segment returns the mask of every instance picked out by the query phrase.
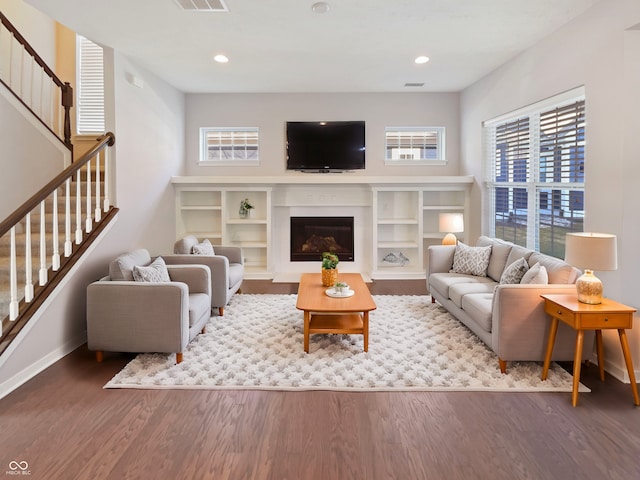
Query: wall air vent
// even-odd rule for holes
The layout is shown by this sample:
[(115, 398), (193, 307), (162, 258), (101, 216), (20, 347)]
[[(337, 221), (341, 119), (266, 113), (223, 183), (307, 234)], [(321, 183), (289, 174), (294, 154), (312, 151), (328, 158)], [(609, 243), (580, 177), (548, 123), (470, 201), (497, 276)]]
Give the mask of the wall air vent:
[(424, 82), (422, 83), (405, 83), (404, 86), (407, 87), (422, 87), (424, 86)]
[(189, 11), (214, 12), (229, 12), (228, 8), (224, 0), (174, 0), (182, 9)]

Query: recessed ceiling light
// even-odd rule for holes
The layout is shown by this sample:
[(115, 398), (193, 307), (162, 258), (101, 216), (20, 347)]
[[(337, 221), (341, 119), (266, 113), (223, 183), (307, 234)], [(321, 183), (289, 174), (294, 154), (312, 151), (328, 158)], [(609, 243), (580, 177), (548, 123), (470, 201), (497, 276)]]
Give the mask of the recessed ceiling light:
[(424, 64), (428, 62), (429, 61), (429, 57), (425, 56), (419, 56), (415, 58), (414, 62), (417, 64)]
[(230, 60), (226, 56), (222, 54), (219, 54), (214, 56), (214, 60), (219, 63), (226, 63)]
[(313, 12), (318, 14), (322, 14), (326, 13), (330, 10), (330, 6), (328, 3), (324, 2), (316, 2), (311, 7)]

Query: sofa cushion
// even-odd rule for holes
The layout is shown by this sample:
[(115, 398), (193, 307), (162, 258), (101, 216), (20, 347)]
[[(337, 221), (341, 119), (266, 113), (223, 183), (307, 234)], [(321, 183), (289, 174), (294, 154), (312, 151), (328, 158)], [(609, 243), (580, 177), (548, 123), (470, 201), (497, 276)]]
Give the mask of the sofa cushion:
[(137, 282), (146, 282), (150, 283), (167, 282), (171, 282), (166, 265), (162, 257), (157, 257), (152, 263), (147, 266), (134, 265), (133, 270), (133, 279)]
[(505, 268), (505, 269), (500, 279), (500, 284), (519, 284), (522, 278), (529, 268), (529, 266), (527, 262), (524, 258), (520, 258)]
[(450, 273), (434, 273), (429, 276), (429, 288), (436, 291), (446, 298), (450, 298), (450, 287), (457, 284), (486, 283), (494, 286), (495, 282), (487, 277), (482, 277), (469, 275)]
[(466, 295), (462, 298), (462, 308), (481, 328), (487, 332), (491, 332), (492, 328), (492, 315), (493, 293), (475, 293)]
[(192, 235), (188, 235), (177, 241), (174, 245), (174, 254), (191, 254), (193, 246), (198, 243), (198, 239)]
[(481, 247), (472, 247), (460, 242), (458, 242), (454, 256), (454, 261), (451, 273), (465, 274), (486, 277), (492, 248), (491, 246)]
[(532, 265), (538, 263), (546, 268), (548, 275), (548, 284), (574, 284), (579, 275), (579, 271), (569, 264), (560, 259), (536, 252), (532, 254), (529, 260), (529, 264)]
[(548, 274), (546, 268), (537, 262), (525, 273), (520, 282), (522, 284), (548, 284)]
[(523, 258), (528, 261), (530, 257), (534, 252), (531, 250), (521, 246), (513, 244), (511, 250), (507, 259), (506, 266), (510, 265), (514, 262), (520, 258)]
[(151, 261), (149, 253), (146, 249), (139, 249), (126, 254), (121, 255), (111, 262), (109, 266), (109, 275), (111, 280), (116, 281), (133, 281), (133, 267), (137, 265), (142, 266), (148, 265)]
[(463, 297), (469, 294), (483, 293), (492, 294), (495, 288), (496, 284), (495, 282), (482, 283), (475, 282), (471, 283), (457, 283), (449, 287), (449, 298), (454, 304), (460, 308), (462, 308), (463, 301)]
[(485, 236), (480, 236), (476, 242), (476, 246), (492, 246), (492, 251), (487, 272), (487, 276), (498, 282), (502, 273), (506, 265), (507, 258), (513, 244), (504, 241), (500, 239), (496, 239)]
[(203, 242), (193, 245), (191, 253), (198, 255), (203, 255), (212, 256), (215, 254), (214, 249), (211, 243), (208, 239), (204, 239)]

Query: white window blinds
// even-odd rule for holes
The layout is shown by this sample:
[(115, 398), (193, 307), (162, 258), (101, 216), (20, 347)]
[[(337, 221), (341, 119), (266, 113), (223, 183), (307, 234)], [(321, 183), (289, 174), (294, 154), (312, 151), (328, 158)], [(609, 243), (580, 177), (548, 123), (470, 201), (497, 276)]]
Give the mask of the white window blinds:
[(104, 81), (103, 48), (82, 36), (77, 35), (77, 70), (76, 115), (77, 133), (81, 135), (86, 134), (104, 133), (105, 129), (104, 112)]
[(504, 115), (497, 120), (485, 122), (486, 166), (487, 171), (485, 213), (490, 230), (489, 234), (560, 258), (564, 256), (565, 235), (569, 232), (583, 231), (584, 210), (585, 108), (584, 94), (580, 88), (580, 94), (568, 100), (566, 93), (555, 105), (552, 99), (542, 102), (512, 116)]

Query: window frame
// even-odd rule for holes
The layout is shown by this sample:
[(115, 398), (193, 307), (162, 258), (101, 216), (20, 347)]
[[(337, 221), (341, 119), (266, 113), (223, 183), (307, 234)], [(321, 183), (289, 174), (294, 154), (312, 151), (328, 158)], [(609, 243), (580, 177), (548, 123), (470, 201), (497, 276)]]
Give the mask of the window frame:
[[(446, 165), (445, 143), (446, 137), (446, 128), (443, 126), (433, 127), (435, 126), (385, 126), (384, 149), (384, 161), (385, 165), (397, 165), (406, 166), (427, 165), (431, 166), (438, 165)], [(432, 159), (427, 158), (413, 159), (396, 159), (390, 158), (389, 154), (391, 149), (389, 145), (389, 133), (401, 133), (422, 132), (422, 138), (427, 134), (436, 135), (436, 158)], [(423, 148), (425, 143), (421, 143)]]
[[(202, 166), (256, 166), (260, 165), (260, 136), (259, 127), (200, 127), (199, 132), (199, 157), (198, 164)], [(230, 132), (239, 134), (250, 132), (255, 134), (256, 141), (255, 146), (255, 158), (230, 158), (210, 159), (208, 155), (209, 150), (208, 133), (215, 133), (222, 134)], [(245, 142), (244, 144), (230, 143), (232, 153), (235, 146), (243, 146), (245, 150), (249, 144)]]
[[(579, 87), (520, 109), (483, 122), (484, 156), (483, 162), (485, 198), (483, 212), (489, 236), (501, 238), (537, 251), (560, 258), (564, 258), (564, 238), (561, 231), (583, 232), (585, 214), (584, 205), (585, 185), (584, 181), (586, 134), (586, 100), (584, 87)], [(549, 141), (549, 127), (562, 128), (566, 119), (557, 113), (567, 109), (573, 116), (574, 129), (568, 129), (563, 133), (572, 133), (575, 138), (572, 143)], [(503, 238), (498, 229), (500, 212), (505, 212), (505, 201), (513, 207), (503, 219), (514, 223), (512, 238)], [(553, 117), (553, 111), (559, 118), (552, 124), (541, 122), (541, 118)], [(512, 129), (501, 138), (497, 134), (498, 129), (506, 130), (509, 125)], [(522, 134), (518, 125), (527, 123), (526, 133)], [(519, 172), (516, 167), (525, 165), (525, 169)], [(502, 199), (503, 209), (497, 208)], [(525, 197), (526, 203), (525, 208), (521, 208)], [(565, 218), (565, 212), (570, 212), (570, 217)], [(500, 173), (500, 168), (506, 169), (506, 173)]]

